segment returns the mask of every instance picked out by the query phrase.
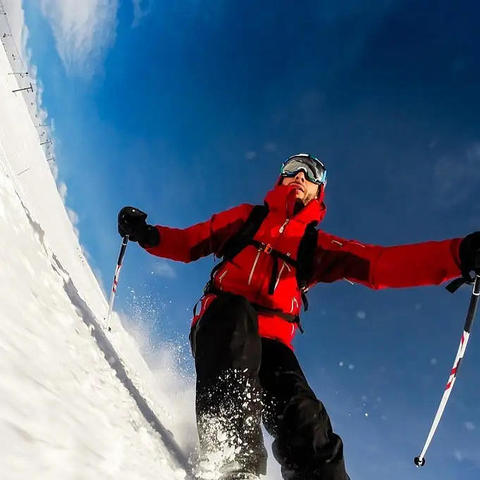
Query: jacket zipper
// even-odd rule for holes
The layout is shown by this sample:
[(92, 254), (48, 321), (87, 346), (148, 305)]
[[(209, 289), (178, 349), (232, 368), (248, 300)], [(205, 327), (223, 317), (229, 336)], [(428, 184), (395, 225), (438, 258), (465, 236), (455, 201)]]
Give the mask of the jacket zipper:
[(292, 301), (290, 313), (293, 313), (295, 306), (298, 308), (299, 307), (297, 299), (294, 297), (293, 296)]
[(279, 231), (279, 233), (283, 233), (286, 227), (290, 220), (288, 217), (280, 228)]
[(228, 271), (228, 269), (227, 269), (219, 276), (218, 281), (219, 287), (221, 284), (223, 279), (227, 273)]
[(279, 272), (277, 278), (274, 288), (275, 291), (279, 283), (281, 275), (282, 275), (284, 268), (287, 268), (288, 271), (291, 271), (291, 269), (286, 262), (283, 261), (282, 263), (282, 267), (281, 267)]
[(248, 285), (250, 285), (252, 280), (253, 274), (255, 270), (257, 264), (262, 250), (260, 249), (261, 248), (257, 249), (257, 254), (255, 259), (251, 270), (250, 273), (248, 281)]
[[(290, 271), (290, 269), (286, 262), (282, 262), (282, 266), (277, 276), (276, 282), (274, 287), (274, 291), (277, 288), (279, 281), (285, 267)], [(279, 230), (278, 230), (280, 234), (283, 234), (287, 225), (289, 224), (290, 218), (286, 218), (286, 219), (282, 225), (280, 226)]]
[[(262, 249), (258, 249), (257, 254), (250, 273), (248, 281), (248, 285), (250, 285), (252, 280), (253, 274), (255, 270), (260, 254), (262, 251)], [(290, 220), (290, 218), (286, 218), (285, 222), (283, 223), (279, 229), (279, 233), (283, 235), (284, 231)], [(284, 262), (280, 271), (275, 287), (275, 289), (278, 284), (278, 281), (283, 269), (285, 262)], [(261, 291), (261, 287), (257, 294), (258, 295), (259, 295)]]

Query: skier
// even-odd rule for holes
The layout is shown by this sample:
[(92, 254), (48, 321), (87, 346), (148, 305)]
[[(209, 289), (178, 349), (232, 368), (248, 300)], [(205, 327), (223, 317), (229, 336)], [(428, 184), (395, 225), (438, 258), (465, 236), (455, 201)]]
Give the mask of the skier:
[(201, 450), (207, 459), (223, 451), (220, 462), (221, 480), (258, 479), (260, 474), (266, 474), (266, 455), (260, 426), (262, 418), (265, 428), (274, 438), (272, 449), (275, 457), (281, 465), (283, 478), (293, 480), (349, 480), (344, 463), (342, 440), (333, 430), (324, 406), (309, 386), (293, 351), (291, 340), (301, 327), (299, 316), (301, 304), (307, 307), (305, 292), (315, 284), (343, 279), (375, 289), (436, 285), (462, 274), (469, 282), (471, 270), (480, 271), (480, 231), (463, 238), (388, 247), (376, 246), (338, 237), (314, 228), (325, 216), (324, 197), (327, 173), (324, 164), (310, 154), (296, 154), (283, 163), (277, 185), (266, 195), (263, 207), (243, 204), (212, 216), (208, 221), (183, 229), (146, 224), (146, 214), (137, 208), (125, 207), (119, 212), (118, 223), (119, 234), (137, 242), (151, 254), (179, 261), (189, 262), (213, 253), (222, 260), (213, 270), (203, 296), (194, 310), (190, 339), (196, 367), (196, 416)]

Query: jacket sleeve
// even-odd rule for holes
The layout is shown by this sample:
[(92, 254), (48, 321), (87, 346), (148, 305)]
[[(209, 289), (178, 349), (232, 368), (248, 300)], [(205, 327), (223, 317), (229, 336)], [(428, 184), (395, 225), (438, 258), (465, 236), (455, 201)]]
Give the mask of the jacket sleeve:
[(214, 215), (208, 220), (183, 229), (173, 228), (157, 225), (156, 227), (160, 236), (160, 240), (158, 245), (154, 247), (146, 247), (145, 250), (154, 255), (178, 261), (186, 262), (190, 262), (213, 253), (218, 256), (222, 256), (222, 249), (229, 238), (236, 233), (245, 222), (254, 206), (247, 204), (243, 204), (236, 207)]
[(320, 282), (332, 282), (339, 279), (344, 279), (355, 283), (359, 283), (374, 289), (410, 287), (428, 285), (437, 285), (461, 275), (460, 269), (459, 246), (461, 238), (439, 241), (429, 241), (420, 243), (386, 247), (366, 244), (352, 240), (347, 240), (319, 231), (316, 254), (314, 260), (314, 270), (313, 283)]

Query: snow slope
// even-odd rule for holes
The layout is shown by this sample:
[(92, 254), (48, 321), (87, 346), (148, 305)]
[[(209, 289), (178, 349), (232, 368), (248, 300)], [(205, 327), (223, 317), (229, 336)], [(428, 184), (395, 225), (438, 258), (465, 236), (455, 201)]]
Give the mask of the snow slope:
[[(122, 327), (116, 314), (112, 320), (112, 333), (105, 332), (106, 300), (84, 256), (55, 183), (22, 92), (12, 92), (23, 86), (18, 76), (13, 74), (6, 51), (0, 46), (0, 323), (0, 466), (3, 479), (89, 479), (94, 478), (137, 479), (182, 479), (187, 475), (179, 466), (184, 460), (168, 430), (183, 432), (183, 448), (191, 448), (193, 431), (192, 412), (179, 414), (185, 404), (193, 405), (190, 390), (159, 394), (156, 381), (140, 354), (134, 341)], [(162, 406), (168, 404), (170, 413)], [(185, 430), (182, 421), (189, 425)]]
[[(116, 312), (110, 320), (111, 332), (106, 328), (107, 300), (87, 261), (65, 206), (54, 177), (56, 166), (51, 160), (51, 151), (45, 143), (48, 135), (43, 114), (37, 110), (35, 87), (28, 88), (34, 80), (26, 71), (2, 9), (0, 19), (0, 393), (0, 468), (2, 480), (25, 479), (55, 480), (60, 479), (188, 479), (190, 467), (185, 456), (195, 451), (197, 440), (194, 416), (194, 378), (184, 379), (168, 346), (160, 350), (146, 365), (136, 340), (123, 327)], [(269, 456), (269, 479), (280, 479), (279, 467)], [(112, 275), (117, 252), (112, 252)]]

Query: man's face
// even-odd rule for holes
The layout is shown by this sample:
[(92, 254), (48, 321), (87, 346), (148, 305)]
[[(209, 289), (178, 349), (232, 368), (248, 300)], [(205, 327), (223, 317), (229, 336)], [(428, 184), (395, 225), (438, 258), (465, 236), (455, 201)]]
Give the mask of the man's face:
[(320, 186), (306, 179), (304, 172), (301, 169), (295, 176), (291, 177), (283, 177), (282, 181), (282, 185), (292, 185), (296, 187), (296, 198), (301, 201), (305, 205), (318, 196), (319, 187)]

